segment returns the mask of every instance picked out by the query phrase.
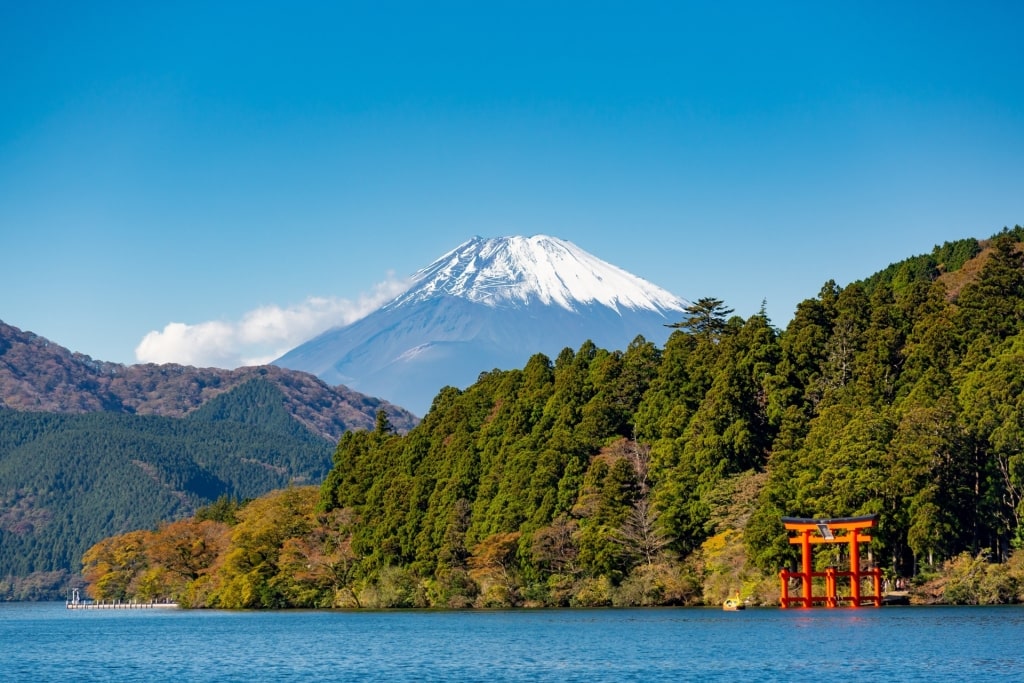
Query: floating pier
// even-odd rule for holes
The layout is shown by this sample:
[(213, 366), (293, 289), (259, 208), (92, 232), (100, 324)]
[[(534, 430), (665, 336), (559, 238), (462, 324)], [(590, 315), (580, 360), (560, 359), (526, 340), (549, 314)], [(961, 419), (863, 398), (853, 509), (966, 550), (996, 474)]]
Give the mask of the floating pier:
[(66, 605), (67, 609), (76, 610), (87, 609), (91, 610), (96, 609), (143, 609), (166, 608), (179, 608), (178, 603), (162, 602), (100, 602), (88, 601), (74, 602), (68, 601)]
[(178, 603), (166, 601), (152, 601), (148, 602), (134, 601), (102, 601), (82, 600), (78, 589), (74, 589), (71, 596), (66, 602), (66, 608), (70, 610), (93, 610), (97, 609), (112, 610), (126, 610), (172, 608), (179, 608)]

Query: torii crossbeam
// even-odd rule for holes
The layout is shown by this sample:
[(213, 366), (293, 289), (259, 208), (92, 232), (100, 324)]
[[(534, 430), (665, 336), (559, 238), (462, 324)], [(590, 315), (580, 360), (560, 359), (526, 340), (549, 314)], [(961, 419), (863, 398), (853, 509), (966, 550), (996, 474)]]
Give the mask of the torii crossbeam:
[[(797, 531), (800, 535), (789, 538), (789, 544), (801, 545), (802, 563), (802, 572), (791, 572), (784, 569), (780, 572), (781, 588), (781, 607), (800, 606), (809, 608), (819, 603), (831, 608), (847, 602), (851, 608), (866, 605), (881, 606), (881, 570), (877, 567), (862, 571), (860, 567), (859, 543), (872, 541), (871, 536), (861, 535), (862, 530), (877, 526), (877, 514), (859, 517), (828, 519), (817, 519), (781, 517), (787, 531)], [(812, 544), (849, 543), (850, 571), (838, 571), (834, 566), (823, 572), (813, 572)], [(837, 589), (837, 578), (850, 578), (850, 596), (839, 596)], [(802, 579), (802, 596), (789, 596), (789, 579)], [(825, 578), (825, 596), (814, 596), (812, 587), (814, 578)], [(861, 581), (867, 578), (873, 579), (873, 595), (861, 596)]]

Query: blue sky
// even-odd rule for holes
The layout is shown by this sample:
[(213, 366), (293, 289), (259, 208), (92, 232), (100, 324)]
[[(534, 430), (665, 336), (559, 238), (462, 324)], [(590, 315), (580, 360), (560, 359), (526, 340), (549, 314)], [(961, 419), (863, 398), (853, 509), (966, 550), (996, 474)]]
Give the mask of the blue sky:
[(697, 3), (409, 2), (81, 3), (0, 1), (0, 319), (98, 359), (129, 363), (139, 359), (228, 366), (267, 359), (330, 323), (348, 321), (396, 292), (402, 279), (472, 236), (551, 234), (688, 299), (715, 296), (746, 317), (765, 307), (779, 328), (830, 278), (843, 285), (948, 240), (985, 236), (1024, 220), (1024, 13), (1021, 3), (745, 2)]

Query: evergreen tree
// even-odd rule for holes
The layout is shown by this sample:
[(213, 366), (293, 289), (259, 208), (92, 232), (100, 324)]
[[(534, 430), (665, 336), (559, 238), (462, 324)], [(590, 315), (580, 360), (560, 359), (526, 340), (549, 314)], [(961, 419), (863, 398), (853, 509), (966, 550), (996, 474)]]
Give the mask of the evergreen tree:
[(733, 309), (725, 307), (724, 301), (710, 297), (704, 297), (684, 308), (687, 317), (682, 321), (666, 325), (669, 327), (684, 330), (699, 337), (716, 338), (722, 333), (725, 328), (728, 317), (733, 313)]

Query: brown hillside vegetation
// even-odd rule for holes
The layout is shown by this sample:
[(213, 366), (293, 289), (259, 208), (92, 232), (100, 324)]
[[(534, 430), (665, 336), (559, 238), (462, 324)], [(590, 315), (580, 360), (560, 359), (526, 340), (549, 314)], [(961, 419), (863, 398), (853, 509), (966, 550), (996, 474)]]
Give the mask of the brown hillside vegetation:
[(88, 356), (72, 352), (42, 337), (0, 322), (0, 404), (13, 410), (66, 413), (110, 412), (171, 417), (182, 417), (215, 397), (257, 377), (272, 381), (286, 397), (286, 407), (291, 414), (313, 432), (333, 441), (349, 429), (373, 429), (376, 411), (385, 410), (397, 432), (406, 432), (416, 424), (416, 417), (399, 407), (340, 386), (331, 387), (311, 374), (270, 366), (256, 366), (229, 370), (165, 364), (125, 365), (95, 360)]
[[(991, 256), (993, 251), (991, 240), (980, 241), (982, 249), (978, 255), (968, 261), (959, 269), (952, 272), (943, 272), (937, 280), (945, 286), (949, 300), (956, 300), (964, 286), (977, 280), (980, 273)], [(1024, 244), (1018, 243), (1014, 249), (1019, 253), (1024, 251)]]

